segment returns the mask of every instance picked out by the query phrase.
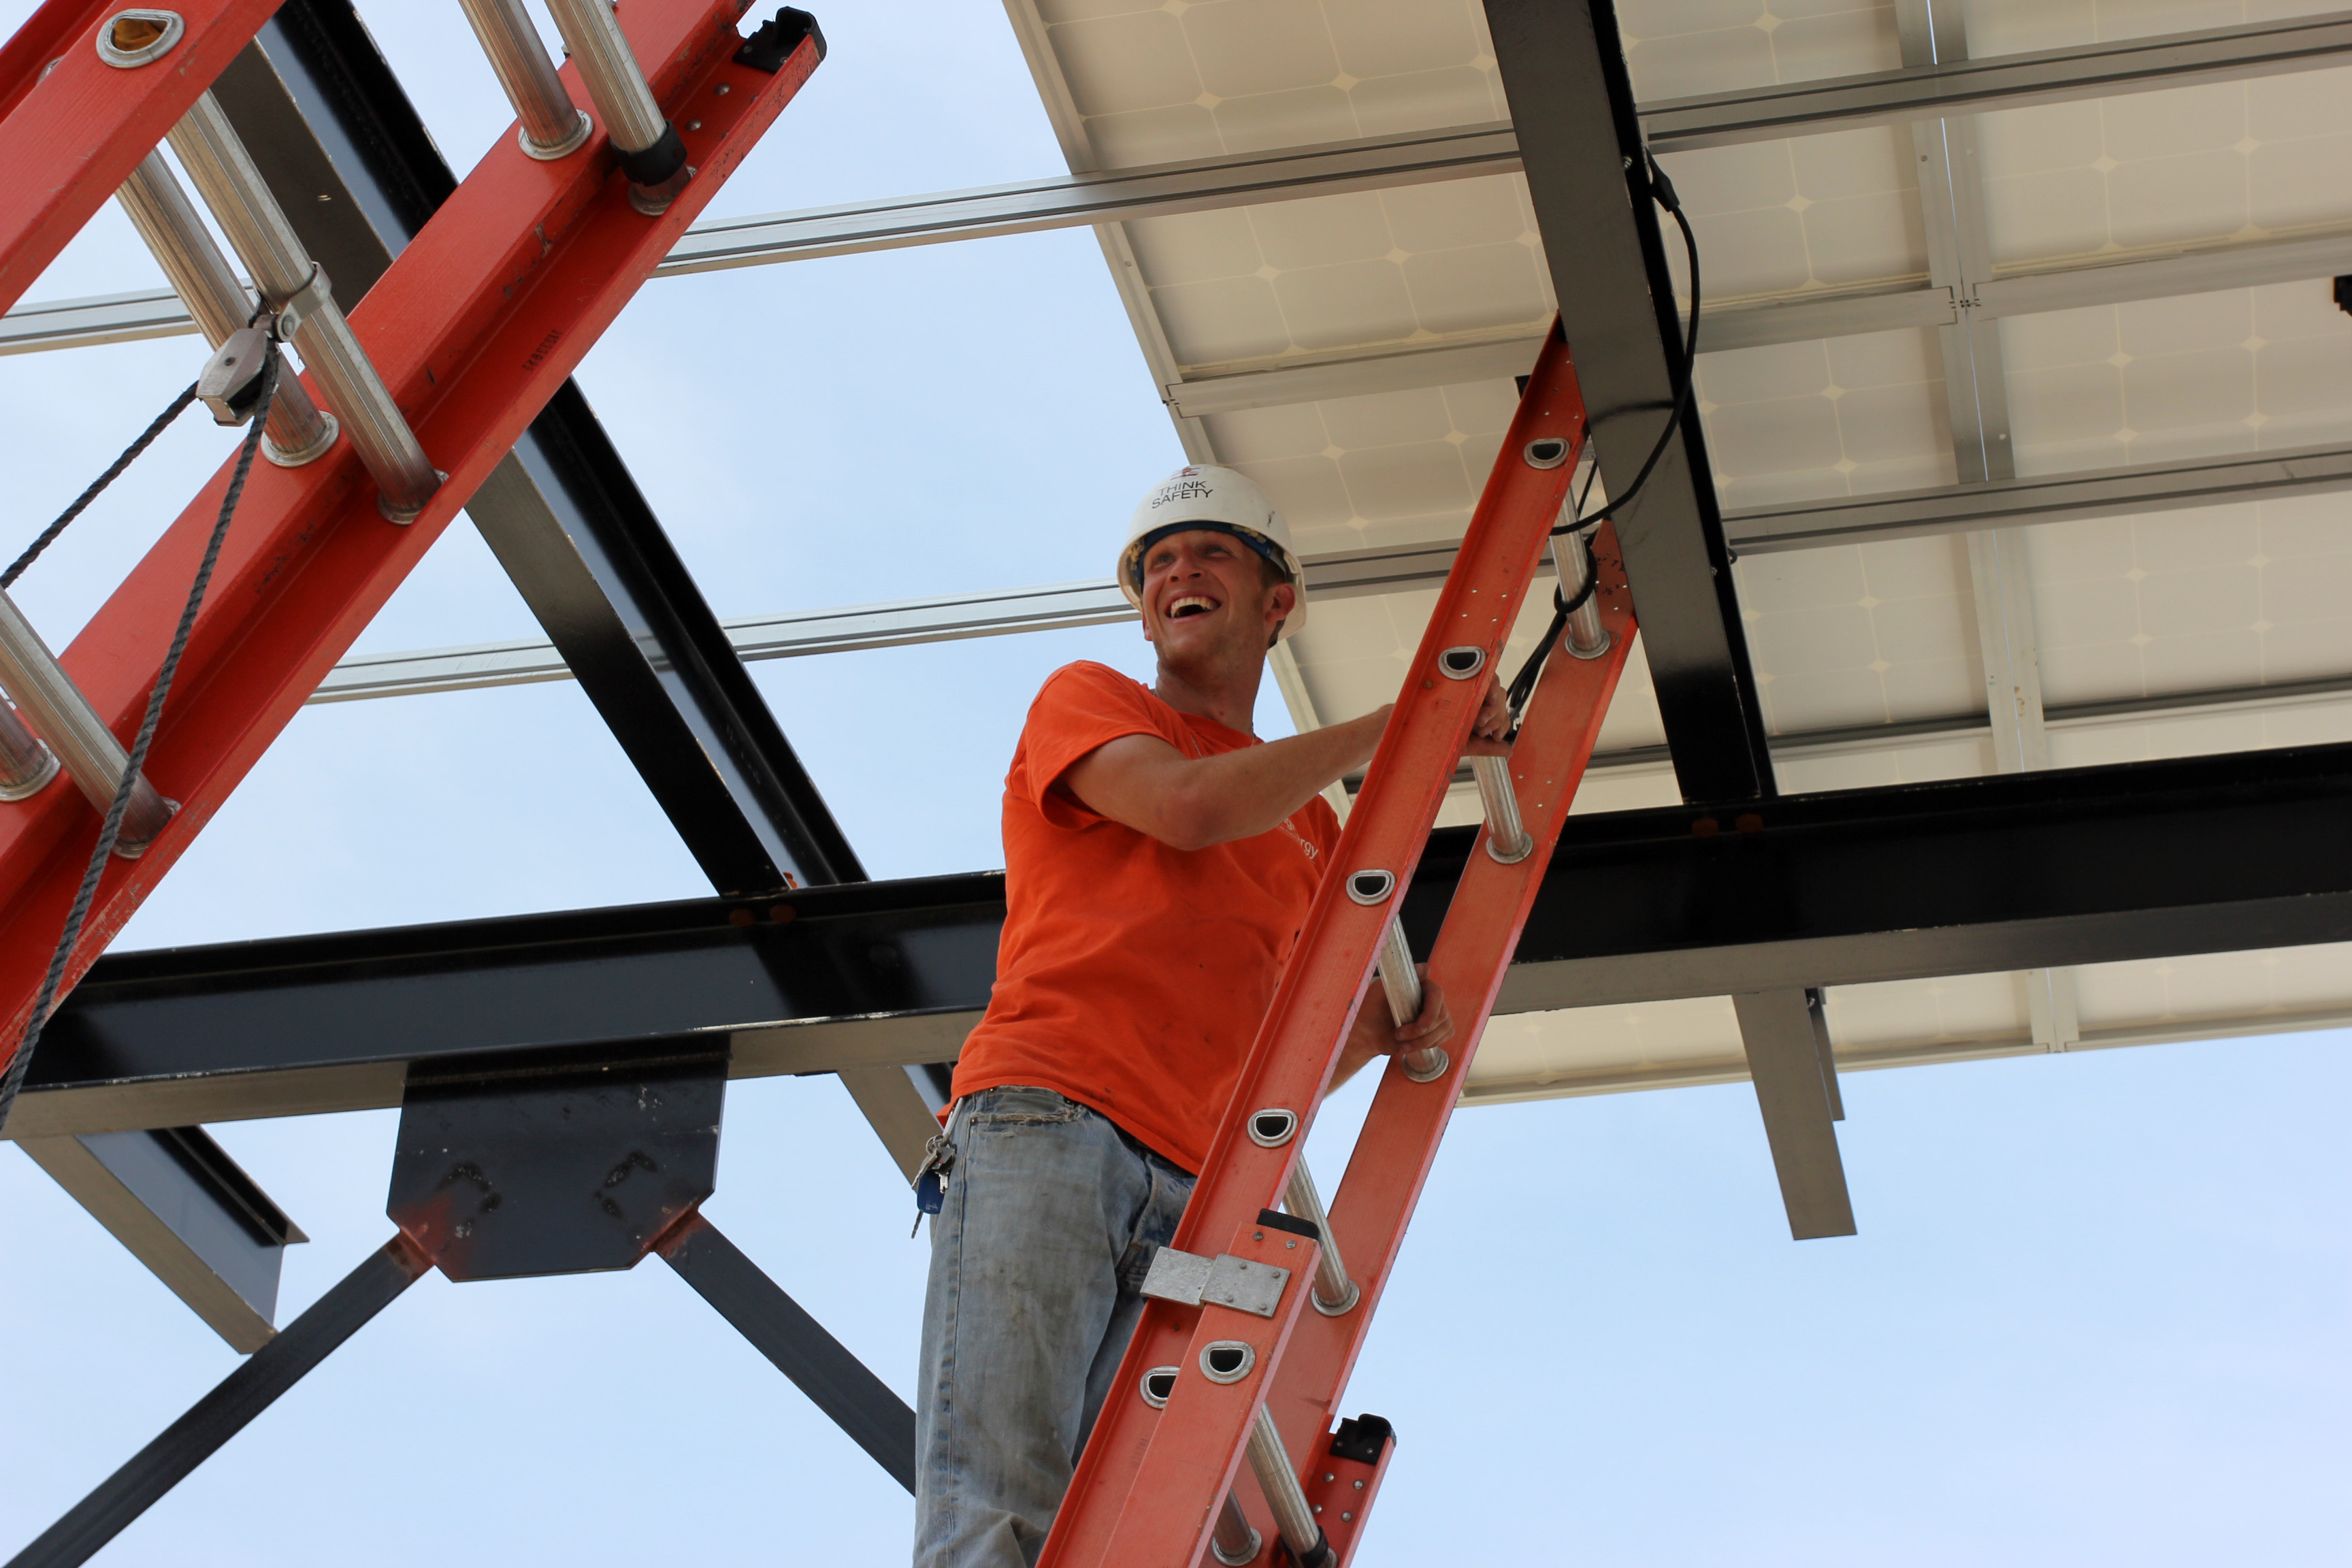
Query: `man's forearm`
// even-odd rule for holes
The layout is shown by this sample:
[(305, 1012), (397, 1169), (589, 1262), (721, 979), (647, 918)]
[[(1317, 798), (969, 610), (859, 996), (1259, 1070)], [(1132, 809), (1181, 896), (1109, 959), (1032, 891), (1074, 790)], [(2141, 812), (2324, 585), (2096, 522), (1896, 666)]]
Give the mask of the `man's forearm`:
[(1185, 836), (1195, 848), (1250, 837), (1271, 830), (1328, 785), (1370, 760), (1387, 721), (1387, 707), (1360, 718), (1272, 742), (1195, 761), (1187, 771), (1171, 808), (1188, 826)]

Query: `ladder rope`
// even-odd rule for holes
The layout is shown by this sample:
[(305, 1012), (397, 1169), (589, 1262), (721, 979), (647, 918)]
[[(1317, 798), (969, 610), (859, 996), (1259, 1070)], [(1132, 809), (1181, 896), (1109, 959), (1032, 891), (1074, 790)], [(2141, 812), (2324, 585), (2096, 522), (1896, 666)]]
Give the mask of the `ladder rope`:
[[(166, 696), (188, 642), (261, 439), (281, 368), (274, 338), (265, 359), (258, 398), (239, 450), (219, 513), (148, 701), (142, 724), (18, 1047), (0, 1079), (0, 1131), (5, 1126), (90, 909), (106, 864), (120, 836), (127, 809), (157, 731)], [(194, 395), (193, 384), (166, 416), (156, 422), (11, 571), (20, 572), (99, 490), (134, 458)]]
[(196, 384), (192, 382), (76, 500), (47, 526), (5, 572), (0, 572), (0, 591), (13, 585), (39, 555), (196, 399)]

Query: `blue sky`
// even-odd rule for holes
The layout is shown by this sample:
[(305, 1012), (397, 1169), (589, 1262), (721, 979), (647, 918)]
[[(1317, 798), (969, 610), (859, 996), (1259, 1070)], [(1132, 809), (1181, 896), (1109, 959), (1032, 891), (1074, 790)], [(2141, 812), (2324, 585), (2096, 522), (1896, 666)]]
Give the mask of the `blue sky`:
[[(2312, 1035), (1853, 1075), (1843, 1139), (1863, 1234), (1848, 1241), (1788, 1242), (1752, 1095), (1743, 1085), (1486, 1109), (1457, 1120), (1346, 1405), (1394, 1419), (1402, 1443), (1360, 1562), (1372, 1568), (1489, 1552), (1586, 1564), (2333, 1563), (2352, 1560), (2342, 1478), (2351, 1458), (2345, 1041)], [(579, 378), (721, 616), (1102, 575), (1133, 495), (1181, 458), (1090, 236), (1064, 233), (652, 282)], [(658, 1262), (625, 1274), (457, 1287), (429, 1277), (124, 1536), (101, 1562), (244, 1564), (900, 1561), (911, 1513), (906, 1497)], [(698, 873), (575, 688), (555, 685), (306, 710), (132, 925), (127, 947), (698, 895)], [(28, 1539), (236, 1364), (236, 1357), (19, 1153), (0, 1152), (0, 1320), (14, 1348), (0, 1429), (0, 1551)], [(998, 866), (997, 787), (1029, 694), (1056, 664), (1086, 657), (1147, 672), (1132, 630), (1101, 629), (753, 666), (775, 710), (876, 875)], [(834, 54), (713, 207), (725, 216), (1020, 178), (1060, 166), (1004, 18), (993, 6), (908, 1), (820, 12)], [(784, 1079), (733, 1087), (714, 1219), (890, 1384), (911, 1394), (924, 1253), (894, 1170), (835, 1081)], [(0, 359), (0, 409), (16, 464), (0, 537), (27, 538), (190, 376), (196, 341)], [(382, 1113), (216, 1127), (218, 1137), (316, 1238), (289, 1260), (281, 1321), (379, 1244), (394, 1116)], [(19, 602), (60, 646), (226, 450), (226, 436), (190, 417), (21, 584)], [(369, 17), (455, 167), (467, 168), (509, 121), (454, 6), (376, 3)], [(384, 649), (534, 635), (529, 615), (461, 521), (362, 641)], [(148, 286), (152, 268), (110, 209), (31, 294), (47, 299)], [(1328, 1107), (1311, 1150), (1328, 1191), (1362, 1110), (1360, 1088)]]

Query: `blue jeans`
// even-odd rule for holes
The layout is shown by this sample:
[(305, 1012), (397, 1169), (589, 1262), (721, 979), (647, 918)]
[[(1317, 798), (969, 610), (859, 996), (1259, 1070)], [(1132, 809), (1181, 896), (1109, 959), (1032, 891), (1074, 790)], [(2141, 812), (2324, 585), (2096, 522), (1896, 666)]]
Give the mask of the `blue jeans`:
[(934, 1220), (918, 1405), (916, 1568), (1033, 1568), (1141, 1312), (1140, 1286), (1156, 1248), (1171, 1239), (1194, 1179), (1131, 1139), (1104, 1116), (1048, 1089), (1005, 1086), (966, 1098), (948, 1128), (956, 1150), (941, 1211)]

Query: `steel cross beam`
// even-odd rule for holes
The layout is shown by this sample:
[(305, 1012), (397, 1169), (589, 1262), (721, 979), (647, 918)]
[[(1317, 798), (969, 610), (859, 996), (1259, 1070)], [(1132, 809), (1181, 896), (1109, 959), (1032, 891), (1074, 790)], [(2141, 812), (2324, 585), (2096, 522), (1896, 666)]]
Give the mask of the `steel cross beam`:
[[(2339, 831), (2343, 800), (2352, 796), (2352, 744), (2179, 759), (1783, 797), (1760, 805), (1578, 815), (1567, 824), (1496, 1003), (1507, 1013), (2352, 941), (2352, 839)], [(988, 999), (1004, 907), (1001, 872), (799, 891), (775, 902), (712, 899), (108, 955), (58, 1013), (7, 1131), (26, 1138), (398, 1105), (408, 1062), (489, 1051), (559, 1052), (609, 1041), (724, 1037), (737, 1078), (952, 1058)], [(1459, 882), (1473, 834), (1451, 827), (1431, 835), (1403, 913), (1415, 950), (1428, 952)]]
[[(110, 867), (68, 974), (74, 979), (111, 938), (509, 447), (814, 69), (818, 49), (811, 38), (775, 74), (734, 63), (736, 7), (727, 0), (646, 0), (629, 8), (635, 51), (664, 101), (695, 98), (703, 128), (690, 136), (699, 176), (660, 218), (633, 212), (605, 142), (559, 163), (539, 163), (510, 144), (494, 149), (350, 315), (355, 333), (446, 482), (414, 524), (395, 528), (376, 513), (374, 492), (349, 451), (296, 470), (264, 467), (253, 475), (181, 668), (180, 700), (158, 735), (148, 771), (182, 809), (139, 861)], [(135, 721), (228, 480), (226, 464), (65, 652), (62, 661), (98, 712), (121, 733)], [(91, 814), (73, 792), (51, 789), (0, 816), (0, 924), (19, 933), (60, 930), (87, 853)], [(23, 940), (0, 955), (0, 1010), (12, 1051), (46, 963), (45, 943)], [(83, 107), (109, 127), (133, 118), (120, 106), (51, 96), (84, 78), (72, 55), (0, 122), (0, 146), (18, 118)], [(106, 197), (177, 110), (141, 132), (108, 129), (110, 163), (82, 174), (90, 208)], [(221, 56), (191, 55), (185, 98), (206, 87), (229, 52), (224, 32)], [(94, 62), (123, 102), (144, 99), (150, 82)], [(166, 110), (181, 98), (180, 73), (165, 73), (160, 102)]]

